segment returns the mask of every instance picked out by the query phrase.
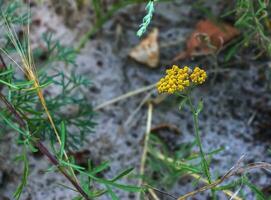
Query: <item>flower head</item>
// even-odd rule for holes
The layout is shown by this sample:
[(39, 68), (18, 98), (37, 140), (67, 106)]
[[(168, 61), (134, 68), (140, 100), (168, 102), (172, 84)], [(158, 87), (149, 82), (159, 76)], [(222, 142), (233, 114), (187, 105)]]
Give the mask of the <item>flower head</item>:
[(191, 81), (196, 84), (199, 85), (199, 84), (203, 84), (205, 81), (207, 77), (207, 76), (206, 72), (198, 67), (196, 67), (193, 71), (191, 75), (190, 76)]
[(157, 84), (157, 88), (159, 93), (167, 93), (171, 94), (177, 91), (182, 91), (187, 87), (190, 85), (189, 76), (190, 71), (191, 71), (187, 66), (183, 68), (180, 69), (178, 66), (174, 65), (173, 66), (172, 68), (167, 70), (166, 72), (166, 76), (160, 80)]
[(182, 68), (177, 67), (179, 66), (173, 65), (171, 69), (166, 70), (166, 76), (160, 79), (156, 86), (159, 93), (167, 93), (172, 94), (175, 92), (179, 91), (183, 91), (188, 87), (190, 86), (190, 81), (196, 85), (201, 84), (206, 81), (207, 76), (206, 72), (198, 67), (194, 68), (193, 73), (190, 68), (186, 66)]

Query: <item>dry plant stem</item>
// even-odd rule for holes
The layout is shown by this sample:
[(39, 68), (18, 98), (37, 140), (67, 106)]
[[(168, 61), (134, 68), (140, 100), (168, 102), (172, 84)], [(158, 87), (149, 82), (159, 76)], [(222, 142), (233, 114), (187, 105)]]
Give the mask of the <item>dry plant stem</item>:
[[(186, 165), (188, 164), (182, 161), (174, 161), (174, 159), (169, 157), (167, 157), (164, 155), (160, 153), (156, 154), (157, 158), (171, 163), (176, 163), (176, 164), (178, 163)], [(203, 178), (199, 175), (198, 174), (190, 173), (189, 175), (198, 180), (204, 183), (208, 184), (208, 180), (207, 180)], [(231, 197), (235, 194), (232, 191), (228, 190), (223, 190), (221, 191), (230, 197)], [(243, 200), (243, 199), (237, 196), (233, 197), (233, 200)], [(179, 169), (177, 166), (174, 168)]]
[[(57, 140), (60, 146), (62, 143), (56, 127), (54, 122), (48, 109), (45, 99), (41, 90), (40, 87), (37, 76), (35, 74), (31, 69), (27, 70), (27, 73), (26, 73), (29, 80), (34, 80), (34, 86), (37, 90), (37, 93), (41, 103), (45, 111), (49, 121), (53, 129), (56, 136)], [(78, 183), (80, 182), (78, 181), (74, 171), (72, 167), (70, 167), (68, 168), (73, 176), (74, 180)], [(63, 154), (67, 162), (69, 162), (69, 159), (67, 154), (65, 150), (64, 150)]]
[(151, 190), (156, 192), (159, 193), (160, 193), (169, 197), (172, 199), (177, 200), (177, 197), (174, 196), (166, 192), (159, 189), (153, 187), (149, 185), (144, 185), (149, 188), (149, 191), (151, 191)]
[(113, 99), (103, 103), (94, 108), (94, 111), (100, 110), (102, 108), (115, 103), (119, 101), (136, 95), (152, 89), (155, 88), (156, 84), (151, 84), (153, 85), (146, 86), (133, 91), (131, 91), (127, 93)]
[(160, 200), (156, 194), (153, 189), (149, 188), (148, 190), (150, 194), (154, 200)]
[(42, 143), (38, 141), (38, 142), (35, 143), (35, 145), (39, 150), (39, 151), (47, 157), (53, 165), (57, 166), (57, 167), (62, 174), (67, 178), (76, 189), (77, 192), (82, 195), (85, 199), (86, 200), (91, 200), (78, 183), (78, 182), (73, 179), (73, 178), (69, 176), (65, 169), (66, 168), (64, 168), (60, 166), (58, 161), (48, 150)]
[[(234, 192), (233, 192), (229, 190), (222, 190), (223, 193), (230, 197), (231, 197), (232, 200), (243, 200), (242, 198), (236, 195), (234, 197)], [(204, 179), (200, 176), (196, 174), (190, 174), (190, 176), (191, 176), (197, 180), (199, 180), (205, 183), (206, 184), (208, 184), (208, 180)]]
[[(65, 168), (62, 167), (54, 155), (52, 155), (46, 147), (39, 141), (32, 141), (35, 147), (36, 146), (38, 148), (41, 153), (47, 157), (52, 164), (56, 166), (59, 170), (71, 183), (76, 189), (78, 193), (79, 193), (87, 200), (91, 200), (78, 183), (78, 182), (73, 179), (67, 172)], [(0, 100), (4, 103), (11, 114), (13, 114), (14, 117), (17, 122), (20, 126), (20, 127), (25, 128), (26, 126), (26, 125), (23, 119), (13, 106), (13, 105), (9, 103), (9, 102), (1, 92), (0, 94)]]
[(152, 93), (152, 91), (150, 91), (143, 99), (135, 110), (131, 113), (127, 119), (124, 124), (124, 126), (128, 126), (130, 123), (134, 121), (134, 118), (136, 115), (138, 113), (145, 103), (146, 103), (150, 100)]
[(154, 127), (152, 127), (151, 132), (158, 132), (160, 130), (168, 130), (176, 134), (177, 135), (181, 134), (181, 133), (177, 126), (171, 124), (165, 123), (161, 123), (163, 124), (160, 124)]
[(246, 166), (242, 167), (243, 166), (238, 166), (234, 167), (225, 174), (222, 178), (218, 179), (212, 183), (205, 186), (196, 190), (186, 194), (178, 198), (178, 200), (184, 200), (197, 194), (210, 189), (214, 188), (225, 180), (231, 177), (232, 176), (244, 173), (253, 169), (271, 169), (271, 163), (259, 162), (257, 163), (251, 163)]
[[(147, 121), (145, 137), (143, 151), (141, 159), (140, 170), (140, 175), (142, 176), (144, 176), (145, 165), (147, 156), (148, 148), (148, 143), (151, 130), (151, 126), (152, 118), (153, 107), (152, 103), (149, 103), (148, 106), (148, 112)], [(143, 177), (139, 180), (138, 186), (142, 186), (143, 182)], [(138, 193), (137, 199), (139, 200), (140, 198), (140, 194), (142, 193)]]

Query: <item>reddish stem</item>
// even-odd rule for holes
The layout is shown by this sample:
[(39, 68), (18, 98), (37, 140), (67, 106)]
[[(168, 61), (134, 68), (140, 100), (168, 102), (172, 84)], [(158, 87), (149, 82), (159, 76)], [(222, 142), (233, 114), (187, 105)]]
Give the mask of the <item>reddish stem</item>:
[[(65, 168), (61, 167), (59, 162), (55, 156), (51, 154), (49, 150), (39, 141), (34, 141), (34, 146), (36, 146), (42, 154), (44, 154), (49, 160), (52, 164), (56, 166), (59, 170), (71, 183), (82, 196), (87, 200), (91, 200), (85, 192), (77, 182), (67, 173)], [(20, 126), (20, 127), (25, 128), (26, 126), (24, 120), (16, 110), (12, 104), (8, 101), (2, 93), (0, 93), (0, 100), (4, 103), (11, 114), (13, 114), (14, 117), (17, 122)], [(0, 59), (1, 61), (1, 57), (0, 55)]]

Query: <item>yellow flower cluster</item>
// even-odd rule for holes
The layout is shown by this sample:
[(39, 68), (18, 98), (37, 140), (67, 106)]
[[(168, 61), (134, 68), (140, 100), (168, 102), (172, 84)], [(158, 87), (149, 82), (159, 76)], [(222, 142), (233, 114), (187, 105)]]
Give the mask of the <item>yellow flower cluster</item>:
[(207, 76), (206, 72), (198, 67), (196, 67), (193, 72), (190, 76), (191, 81), (196, 84), (200, 84), (204, 83), (207, 77)]
[(182, 91), (187, 87), (189, 86), (189, 73), (190, 69), (187, 67), (183, 67), (185, 68), (181, 69), (177, 66), (175, 64), (172, 68), (167, 70), (166, 72), (166, 76), (160, 80), (157, 84), (157, 88), (160, 94), (161, 93), (169, 93), (171, 94), (175, 92), (176, 91)]
[(167, 93), (172, 94), (177, 91), (182, 91), (186, 88), (190, 86), (190, 81), (191, 81), (195, 84), (201, 84), (206, 81), (207, 76), (206, 72), (198, 67), (197, 67), (192, 71), (189, 67), (185, 66), (184, 68), (179, 68), (179, 67), (175, 65), (174, 64), (172, 68), (166, 71), (166, 75), (163, 79), (162, 77), (157, 84), (157, 89), (159, 93)]

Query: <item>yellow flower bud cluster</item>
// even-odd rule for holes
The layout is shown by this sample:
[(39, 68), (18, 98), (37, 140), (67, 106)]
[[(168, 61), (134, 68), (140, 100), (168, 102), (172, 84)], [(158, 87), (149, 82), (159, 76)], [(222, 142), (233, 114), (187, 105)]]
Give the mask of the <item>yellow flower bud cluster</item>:
[(166, 71), (166, 75), (163, 79), (162, 77), (157, 84), (157, 89), (159, 93), (167, 93), (172, 94), (177, 91), (182, 91), (186, 88), (190, 86), (190, 81), (191, 81), (195, 84), (201, 84), (206, 81), (207, 76), (206, 72), (198, 67), (197, 67), (192, 71), (189, 67), (185, 66), (184, 68), (179, 68), (179, 67), (175, 65), (174, 64), (172, 68)]
[(206, 72), (198, 67), (196, 67), (193, 72), (190, 76), (191, 81), (196, 84), (200, 84), (204, 83), (207, 77), (207, 76)]

